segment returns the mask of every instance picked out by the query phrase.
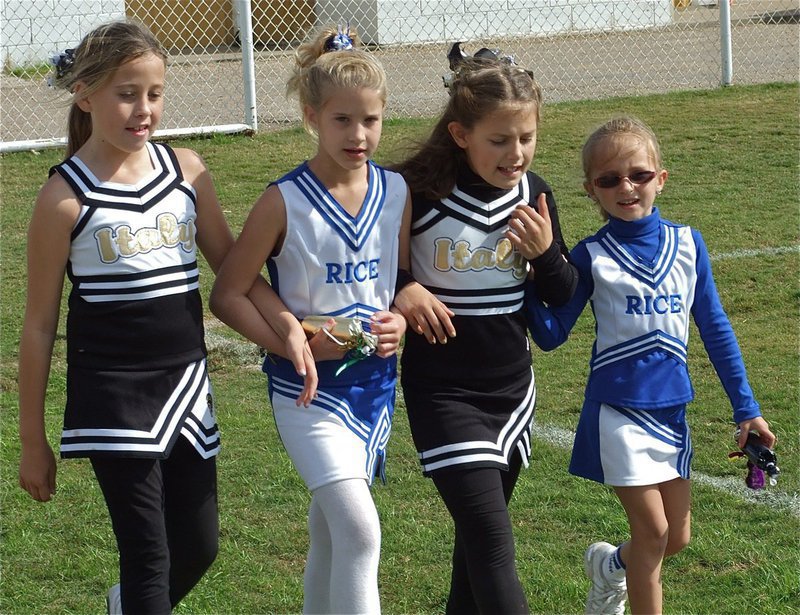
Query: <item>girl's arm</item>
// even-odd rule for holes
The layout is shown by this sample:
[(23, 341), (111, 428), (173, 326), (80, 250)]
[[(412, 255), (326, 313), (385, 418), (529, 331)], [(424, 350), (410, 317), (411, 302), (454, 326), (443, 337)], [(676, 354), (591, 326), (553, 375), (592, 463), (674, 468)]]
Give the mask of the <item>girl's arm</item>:
[[(241, 306), (245, 311), (244, 330), (235, 329), (265, 349), (288, 358), (305, 378), (305, 388), (298, 399), (299, 403), (309, 403), (316, 391), (316, 369), (301, 330), (292, 330), (292, 324), (297, 322), (261, 275), (260, 270), (256, 274)], [(201, 158), (192, 149), (175, 149), (184, 175), (195, 188), (197, 195), (197, 244), (218, 279), (224, 261), (234, 245), (233, 237), (222, 212), (210, 173)], [(213, 289), (209, 304), (215, 315), (214, 297)], [(253, 313), (254, 306), (261, 310)]]
[(743, 434), (742, 441), (746, 439), (748, 429), (756, 429), (760, 432), (764, 445), (771, 446), (774, 442), (774, 436), (761, 416), (760, 406), (755, 399), (748, 380), (744, 363), (739, 345), (729, 319), (723, 308), (715, 283), (707, 250), (701, 235), (698, 231), (692, 230), (697, 252), (697, 260), (696, 264), (697, 280), (692, 308), (692, 315), (710, 359), (732, 405), (734, 422), (742, 427)]
[(571, 298), (566, 304), (556, 307), (546, 305), (540, 298), (537, 289), (537, 280), (530, 281), (526, 284), (524, 309), (529, 330), (534, 341), (541, 349), (547, 351), (552, 350), (565, 342), (591, 296), (593, 292), (593, 286), (589, 256), (583, 244), (578, 244), (570, 256), (576, 267), (576, 286)]
[(224, 259), (234, 242), (232, 234), (220, 206), (219, 202), (210, 172), (201, 158), (197, 153), (189, 149), (174, 149), (185, 179), (194, 187), (197, 198), (196, 208), (197, 212), (196, 228), (197, 232), (196, 240), (198, 247), (214, 273), (217, 273)]
[(19, 485), (37, 501), (49, 501), (56, 489), (56, 466), (55, 457), (47, 439), (44, 419), (46, 391), (58, 322), (65, 271), (70, 251), (70, 236), (80, 211), (80, 206), (74, 194), (60, 176), (54, 174), (41, 190), (34, 208), (28, 232), (27, 255), (27, 299), (19, 349), (19, 433), (21, 445), (21, 454), (19, 470)]
[(277, 187), (271, 185), (255, 203), (239, 235), (219, 269), (210, 297), (210, 306), (213, 313), (229, 326), (260, 346), (292, 361), (297, 372), (305, 378), (305, 387), (298, 400), (298, 404), (308, 405), (316, 394), (317, 374), (313, 356), (301, 325), (261, 275), (262, 268), (268, 257), (279, 243), (287, 225), (283, 200)]
[[(451, 319), (455, 315), (449, 308), (419, 283), (414, 280), (397, 289), (392, 310), (398, 312), (405, 318), (409, 327), (417, 333), (425, 336), (429, 343), (447, 343), (448, 336), (455, 337), (456, 331)], [(410, 192), (407, 198), (401, 225), (399, 259), (400, 269), (410, 272), (410, 253), (411, 199)]]

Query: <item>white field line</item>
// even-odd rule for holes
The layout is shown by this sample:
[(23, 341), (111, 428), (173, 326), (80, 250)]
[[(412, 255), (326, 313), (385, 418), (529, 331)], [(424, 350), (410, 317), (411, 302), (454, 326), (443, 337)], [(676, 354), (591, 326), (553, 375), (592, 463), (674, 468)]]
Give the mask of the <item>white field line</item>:
[[(773, 508), (787, 510), (794, 516), (800, 518), (800, 495), (781, 492), (768, 486), (764, 489), (756, 491), (747, 488), (744, 482), (744, 477), (738, 480), (730, 477), (715, 477), (692, 470), (692, 480), (700, 484), (749, 502), (767, 505)], [(571, 449), (575, 432), (553, 426), (544, 425), (537, 422), (534, 429), (534, 437), (567, 450)], [(783, 247), (739, 250), (733, 252), (710, 254), (711, 261), (720, 260), (755, 257), (792, 253), (800, 253), (800, 245)], [(252, 353), (252, 344), (217, 335), (207, 335), (206, 342), (210, 350), (223, 344), (230, 346), (241, 345), (243, 354)], [(219, 325), (218, 320), (215, 324), (205, 323), (208, 329)]]
[[(741, 479), (730, 477), (716, 477), (692, 470), (690, 480), (748, 502), (767, 505), (773, 508), (785, 510), (796, 517), (800, 517), (800, 496), (779, 491), (774, 487), (768, 486), (761, 490), (753, 490), (746, 487), (743, 468)], [(533, 432), (534, 437), (562, 449), (571, 450), (575, 432), (550, 425), (543, 425), (535, 422)]]
[(791, 253), (800, 253), (800, 244), (793, 246), (789, 246), (769, 248), (751, 249), (743, 249), (725, 253), (710, 253), (710, 257), (712, 261), (751, 257), (767, 256)]

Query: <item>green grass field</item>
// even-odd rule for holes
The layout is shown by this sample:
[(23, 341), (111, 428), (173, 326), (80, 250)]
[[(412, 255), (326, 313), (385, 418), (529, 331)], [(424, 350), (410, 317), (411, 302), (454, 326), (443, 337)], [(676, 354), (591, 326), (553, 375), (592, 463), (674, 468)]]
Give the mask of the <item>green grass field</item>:
[[(730, 463), (726, 454), (733, 450), (731, 409), (695, 330), (691, 341), (690, 366), (698, 399), (688, 408), (694, 443), (693, 540), (683, 552), (667, 561), (663, 570), (666, 613), (800, 613), (800, 503), (798, 388), (798, 311), (800, 259), (798, 176), (800, 90), (795, 83), (552, 105), (544, 109), (534, 170), (548, 180), (555, 192), (566, 239), (570, 246), (600, 226), (599, 216), (581, 190), (579, 148), (590, 130), (614, 112), (632, 112), (651, 124), (659, 136), (670, 177), (658, 203), (665, 218), (699, 227), (708, 245), (723, 302), (737, 332), (757, 398), (780, 441), (777, 450), (783, 472), (777, 486), (755, 494), (745, 490), (743, 462)], [(2, 520), (0, 612), (5, 614), (104, 613), (106, 589), (117, 580), (117, 553), (102, 497), (86, 460), (59, 461), (58, 493), (49, 504), (36, 503), (17, 486), (17, 347), (25, 300), (25, 232), (35, 194), (62, 150), (8, 154), (2, 157), (2, 332), (0, 486)], [(302, 574), (307, 543), (305, 523), (309, 497), (277, 438), (255, 349), (208, 315), (210, 361), (224, 445), (218, 461), (222, 551), (209, 573), (178, 608), (177, 613), (291, 613), (302, 609)], [(568, 475), (569, 437), (580, 411), (592, 336), (592, 318), (584, 313), (569, 343), (552, 353), (534, 352), (538, 389), (537, 436), (532, 467), (522, 475), (511, 506), (516, 532), (519, 570), (533, 613), (581, 613), (588, 584), (582, 572), (582, 552), (593, 540), (623, 541), (627, 530), (623, 512), (609, 489)], [(449, 518), (431, 483), (420, 475), (400, 395), (389, 453), (387, 485), (373, 488), (382, 523), (383, 540), (380, 582), (385, 613), (442, 613), (448, 585), (451, 537)], [(314, 145), (300, 129), (248, 137), (221, 136), (175, 143), (199, 150), (211, 169), (231, 226), (237, 234), (251, 205), (266, 184), (314, 153)], [(51, 445), (58, 446), (65, 383), (64, 306), (49, 389), (47, 422)], [(377, 162), (388, 163), (401, 158), (409, 141), (423, 136), (432, 123), (424, 120), (387, 121)], [(206, 267), (202, 291), (206, 297), (213, 278)]]

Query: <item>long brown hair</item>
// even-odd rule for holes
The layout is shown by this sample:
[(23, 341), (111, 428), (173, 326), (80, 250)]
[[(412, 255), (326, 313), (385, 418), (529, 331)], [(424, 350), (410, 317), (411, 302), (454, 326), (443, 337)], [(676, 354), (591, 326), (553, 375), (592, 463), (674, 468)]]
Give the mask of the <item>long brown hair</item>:
[(482, 119), (501, 108), (534, 105), (538, 123), (541, 101), (541, 90), (528, 71), (515, 65), (493, 59), (473, 57), (464, 59), (458, 68), (458, 73), (451, 83), (449, 100), (440, 118), (427, 139), (413, 151), (409, 158), (393, 167), (404, 176), (412, 192), (421, 194), (430, 199), (441, 199), (452, 191), (459, 171), (467, 162), (465, 151), (454, 142), (447, 125), (456, 121), (469, 131)]
[(92, 133), (91, 115), (78, 107), (78, 98), (74, 95), (76, 83), (81, 82), (86, 86), (81, 89), (80, 97), (85, 98), (105, 86), (119, 67), (127, 62), (151, 53), (164, 60), (166, 65), (168, 54), (152, 33), (145, 26), (133, 21), (115, 21), (98, 27), (85, 36), (78, 46), (67, 54), (68, 60), (64, 62), (64, 53), (61, 62), (57, 66), (52, 82), (54, 86), (64, 89), (73, 94), (68, 117), (68, 140), (66, 156), (68, 158), (84, 145)]

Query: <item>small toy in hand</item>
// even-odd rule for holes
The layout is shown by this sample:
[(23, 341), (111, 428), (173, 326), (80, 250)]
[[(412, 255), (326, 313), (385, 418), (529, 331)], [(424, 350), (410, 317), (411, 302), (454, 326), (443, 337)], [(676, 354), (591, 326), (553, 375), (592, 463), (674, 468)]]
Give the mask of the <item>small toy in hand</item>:
[[(321, 330), (333, 341), (344, 349), (350, 350), (348, 361), (343, 364), (336, 373), (337, 376), (345, 369), (354, 363), (373, 354), (377, 348), (378, 340), (377, 336), (365, 330), (362, 324), (362, 318), (348, 318), (319, 315), (309, 315), (304, 318), (301, 323), (306, 334), (311, 337)], [(335, 322), (333, 327), (325, 326), (332, 318)]]
[[(765, 488), (765, 472), (769, 477), (769, 481), (772, 486), (777, 485), (777, 477), (780, 472), (777, 462), (777, 457), (774, 451), (761, 443), (758, 433), (751, 431), (744, 447), (739, 451), (729, 453), (728, 457), (732, 459), (745, 456), (748, 460), (747, 464), (748, 474), (745, 480), (748, 487), (755, 490)], [(738, 427), (733, 438), (738, 442), (740, 431)]]

